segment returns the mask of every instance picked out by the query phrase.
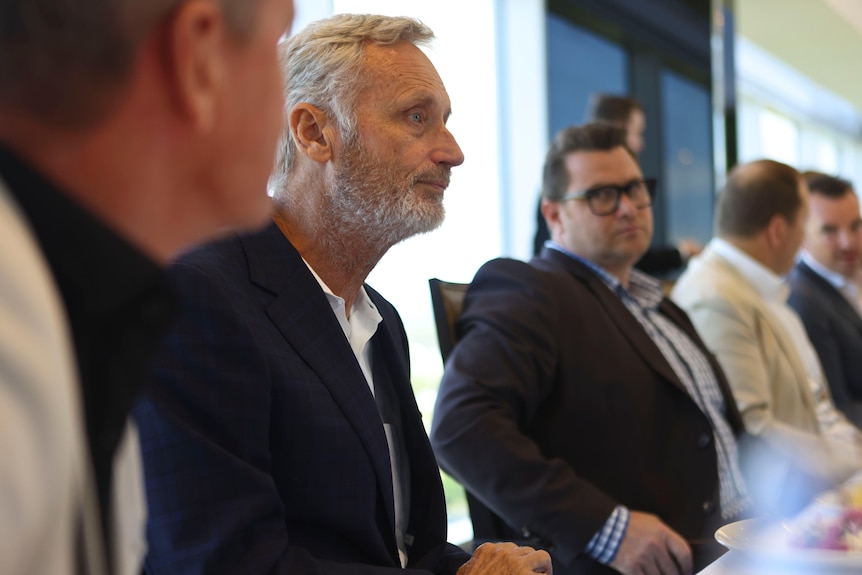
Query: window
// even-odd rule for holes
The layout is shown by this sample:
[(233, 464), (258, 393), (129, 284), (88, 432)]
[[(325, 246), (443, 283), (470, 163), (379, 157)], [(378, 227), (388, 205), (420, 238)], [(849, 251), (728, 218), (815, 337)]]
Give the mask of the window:
[(661, 210), (665, 217), (666, 238), (671, 244), (685, 238), (690, 238), (705, 246), (712, 235), (713, 189), (713, 157), (711, 132), (703, 128), (711, 123), (711, 96), (707, 87), (691, 81), (666, 69), (661, 75), (663, 154), (664, 164), (656, 210)]
[(794, 166), (798, 166), (800, 157), (799, 150), (799, 136), (797, 127), (791, 119), (767, 109), (762, 109), (759, 114), (758, 123), (760, 134), (761, 156), (782, 162)]
[(862, 124), (862, 115), (846, 101), (816, 84), (810, 79), (743, 38), (737, 38), (737, 67), (740, 98), (739, 117), (739, 161), (744, 162), (760, 158), (769, 158), (787, 163), (801, 170), (816, 170), (838, 175), (860, 185), (862, 176), (862, 145), (857, 141)]
[(623, 95), (628, 93), (629, 62), (627, 54), (622, 46), (578, 26), (555, 14), (547, 14), (547, 40), (549, 111), (549, 134), (552, 138), (558, 131), (570, 125), (583, 123), (592, 93), (605, 93)]

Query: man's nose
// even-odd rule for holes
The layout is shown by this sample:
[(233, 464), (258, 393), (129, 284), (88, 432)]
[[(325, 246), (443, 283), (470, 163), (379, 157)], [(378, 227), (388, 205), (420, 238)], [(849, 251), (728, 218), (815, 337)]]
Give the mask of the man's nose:
[(433, 161), (437, 164), (443, 164), (452, 167), (462, 164), (464, 160), (464, 155), (459, 145), (454, 137), (448, 129), (444, 126), (439, 134), (438, 143), (434, 153)]
[(620, 192), (620, 193), (617, 211), (618, 215), (633, 215), (637, 212), (639, 208), (635, 204), (631, 198), (628, 193)]

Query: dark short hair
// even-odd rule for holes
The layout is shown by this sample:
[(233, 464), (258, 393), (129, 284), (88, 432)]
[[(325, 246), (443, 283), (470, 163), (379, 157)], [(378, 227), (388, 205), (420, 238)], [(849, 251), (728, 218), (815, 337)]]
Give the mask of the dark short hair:
[(630, 152), (626, 144), (626, 130), (620, 126), (599, 122), (564, 128), (555, 137), (546, 155), (543, 173), (543, 197), (549, 200), (556, 201), (565, 195), (569, 182), (569, 175), (565, 162), (566, 156), (571, 153), (581, 151), (610, 151), (618, 147), (622, 147)]
[(633, 98), (608, 94), (593, 94), (588, 105), (585, 121), (590, 122), (605, 122), (623, 125), (627, 124), (632, 113), (636, 110), (643, 112), (643, 108), (639, 102)]
[(718, 200), (717, 221), (717, 231), (720, 236), (748, 238), (757, 234), (766, 228), (774, 216), (779, 215), (789, 222), (794, 220), (802, 204), (802, 199), (799, 193), (800, 173), (791, 166), (776, 161), (763, 159), (736, 166), (730, 173)]
[(825, 197), (833, 199), (837, 199), (842, 197), (849, 193), (853, 193), (853, 187), (851, 182), (845, 179), (819, 172), (813, 171), (806, 171), (801, 174), (808, 186), (811, 194)]
[[(182, 4), (185, 0), (83, 0), (76, 2), (65, 0), (0, 0), (0, 105), (26, 111), (59, 125), (86, 125), (103, 113), (113, 91), (128, 75), (140, 44), (158, 22)], [(254, 0), (219, 0), (230, 28), (240, 38), (245, 38), (252, 27), (258, 2)]]

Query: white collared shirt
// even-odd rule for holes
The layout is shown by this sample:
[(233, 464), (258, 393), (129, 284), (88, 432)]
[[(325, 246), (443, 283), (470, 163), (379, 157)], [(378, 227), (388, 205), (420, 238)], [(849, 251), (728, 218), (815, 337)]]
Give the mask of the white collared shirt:
[(305, 262), (311, 272), (321, 287), (347, 339), (365, 377), (372, 394), (374, 394), (374, 383), (372, 373), (372, 365), (371, 348), (368, 344), (376, 332), (378, 324), (383, 320), (374, 304), (369, 298), (365, 289), (361, 286), (354, 303), (349, 318), (346, 312), (344, 299), (334, 294), (328, 286), (312, 268)]
[(744, 252), (720, 238), (713, 238), (710, 243), (711, 249), (724, 258), (736, 268), (762, 297), (769, 308), (779, 320), (793, 343), (795, 350), (806, 370), (809, 385), (815, 401), (816, 412), (821, 433), (832, 442), (856, 447), (861, 438), (859, 430), (848, 421), (837, 409), (829, 396), (824, 373), (815, 349), (811, 343), (800, 317), (786, 302), (789, 295), (789, 288), (784, 279), (767, 268)]
[[(370, 391), (374, 396), (375, 390), (372, 369), (372, 350), (369, 344), (383, 318), (363, 287), (361, 287), (353, 304), (349, 317), (346, 312), (345, 300), (335, 294), (306, 261), (306, 265), (321, 287), (344, 333), (364, 375)], [(395, 510), (396, 540), (402, 567), (406, 567), (408, 561), (404, 539), (404, 534), (407, 528), (406, 509), (399, 479), (399, 464), (390, 425), (383, 423), (389, 450)]]

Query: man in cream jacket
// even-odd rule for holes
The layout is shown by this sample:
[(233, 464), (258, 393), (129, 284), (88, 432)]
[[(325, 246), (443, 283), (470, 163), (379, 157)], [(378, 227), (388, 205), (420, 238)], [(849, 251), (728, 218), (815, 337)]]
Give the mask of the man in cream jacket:
[(765, 498), (776, 497), (776, 482), (782, 482), (791, 468), (808, 471), (817, 485), (824, 488), (841, 482), (860, 468), (862, 435), (834, 406), (819, 360), (796, 313), (786, 303), (789, 291), (782, 277), (792, 269), (802, 240), (808, 209), (808, 189), (796, 169), (772, 160), (759, 160), (733, 169), (719, 198), (717, 212), (717, 234), (701, 255), (693, 260), (672, 291), (672, 298), (688, 313), (707, 346), (715, 353), (726, 374), (748, 431), (762, 440), (772, 454), (779, 454), (779, 466), (774, 461), (752, 468), (750, 478), (753, 490)]

